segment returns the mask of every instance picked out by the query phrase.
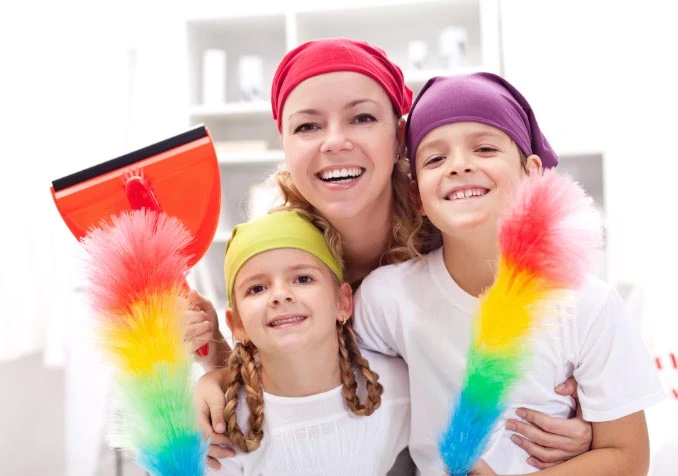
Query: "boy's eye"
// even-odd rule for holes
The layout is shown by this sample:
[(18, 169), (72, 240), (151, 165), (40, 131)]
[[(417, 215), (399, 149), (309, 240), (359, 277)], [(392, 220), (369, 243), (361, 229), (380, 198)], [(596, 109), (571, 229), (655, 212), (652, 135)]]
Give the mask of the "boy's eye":
[(443, 160), (444, 160), (445, 157), (441, 155), (436, 155), (425, 160), (424, 165), (424, 166), (428, 166), (433, 165)]
[(371, 114), (365, 113), (361, 113), (363, 114), (358, 114), (354, 119), (355, 124), (356, 123), (363, 123), (372, 122), (376, 121), (376, 117)]
[(305, 123), (298, 126), (294, 129), (294, 134), (298, 133), (309, 132), (317, 129), (318, 125), (317, 124), (309, 123)]
[(296, 282), (297, 282), (301, 284), (309, 284), (313, 282), (313, 278), (311, 276), (307, 275), (301, 275), (297, 277)]
[(252, 286), (248, 288), (247, 293), (249, 295), (254, 295), (264, 291), (265, 287), (261, 284), (257, 284)]

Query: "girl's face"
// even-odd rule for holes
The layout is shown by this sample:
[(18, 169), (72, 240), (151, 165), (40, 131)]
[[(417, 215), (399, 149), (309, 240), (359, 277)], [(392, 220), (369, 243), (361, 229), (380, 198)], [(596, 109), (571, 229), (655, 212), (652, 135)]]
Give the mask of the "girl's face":
[(398, 124), (389, 98), (379, 84), (367, 76), (352, 72), (333, 72), (309, 78), (298, 85), (289, 95), (283, 107), (281, 137), (291, 178), (301, 194), (328, 220), (350, 218), (367, 213), (376, 205), (392, 199), (391, 176), (399, 147)]
[(346, 283), (339, 285), (334, 275), (324, 263), (310, 253), (297, 249), (285, 248), (263, 252), (248, 260), (239, 270), (234, 283), (233, 298), (238, 312), (231, 309), (227, 310), (227, 320), (236, 338), (241, 341), (248, 338), (263, 355), (277, 355), (293, 353), (302, 350), (312, 350), (337, 343), (336, 322), (346, 320), (352, 314), (352, 296), (350, 286)]
[(508, 203), (517, 192), (521, 181), (526, 174), (537, 173), (541, 170), (541, 160), (535, 155), (528, 156), (523, 169), (519, 148), (505, 133), (491, 126), (474, 122), (458, 122), (441, 126), (428, 133), (420, 143), (416, 156), (417, 181), (422, 207), (422, 212), (446, 236), (470, 237), (465, 232), (477, 230), (482, 227), (496, 227)]

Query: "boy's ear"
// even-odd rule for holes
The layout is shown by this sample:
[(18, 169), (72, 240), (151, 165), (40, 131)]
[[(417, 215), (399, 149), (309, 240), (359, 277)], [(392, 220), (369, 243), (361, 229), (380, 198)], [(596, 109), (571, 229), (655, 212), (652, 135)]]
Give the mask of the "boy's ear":
[(353, 293), (351, 288), (348, 283), (342, 283), (339, 288), (337, 292), (338, 293), (337, 300), (338, 314), (336, 319), (340, 322), (344, 322), (352, 316), (353, 312), (354, 305), (353, 300)]
[(233, 308), (230, 307), (226, 309), (226, 322), (233, 335), (238, 341), (243, 342), (247, 340), (247, 335), (240, 319), (235, 312)]
[(541, 174), (543, 168), (541, 159), (538, 155), (532, 154), (526, 158), (525, 169), (529, 176)]

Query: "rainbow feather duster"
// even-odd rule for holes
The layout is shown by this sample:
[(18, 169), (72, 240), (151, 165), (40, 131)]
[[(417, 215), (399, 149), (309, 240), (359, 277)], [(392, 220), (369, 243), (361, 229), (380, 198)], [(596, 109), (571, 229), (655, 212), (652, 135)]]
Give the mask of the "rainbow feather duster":
[(87, 269), (91, 306), (99, 317), (100, 346), (115, 365), (121, 424), (114, 443), (136, 454), (139, 465), (155, 476), (201, 476), (205, 474), (207, 443), (197, 429), (191, 391), (191, 352), (183, 337), (182, 316), (187, 308), (185, 276), (188, 270), (188, 257), (180, 253), (193, 238), (180, 221), (165, 214), (142, 209), (122, 214), (94, 229), (82, 240), (87, 256)]
[(439, 440), (439, 452), (448, 472), (453, 476), (466, 475), (484, 451), (494, 427), (507, 406), (510, 392), (528, 367), (531, 350), (530, 340), (540, 330), (553, 323), (554, 316), (562, 315), (561, 311), (553, 312), (554, 308), (570, 297), (568, 290), (575, 290), (581, 286), (602, 244), (602, 230), (600, 218), (591, 199), (575, 181), (547, 169), (542, 175), (525, 179), (521, 186), (514, 206), (500, 223), (499, 240), (500, 258), (495, 282), (480, 298), (478, 311), (475, 317), (463, 386), (455, 402), (448, 426)]

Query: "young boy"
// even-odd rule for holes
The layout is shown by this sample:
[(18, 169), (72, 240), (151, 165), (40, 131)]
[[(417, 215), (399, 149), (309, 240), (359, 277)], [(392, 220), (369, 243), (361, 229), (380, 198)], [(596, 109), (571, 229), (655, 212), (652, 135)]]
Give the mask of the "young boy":
[[(438, 454), (437, 441), (447, 424), (452, 397), (460, 392), (470, 338), (472, 319), (477, 308), (479, 295), (493, 283), (498, 253), (498, 223), (524, 177), (557, 165), (558, 158), (541, 132), (528, 102), (511, 84), (496, 75), (482, 73), (462, 76), (433, 78), (421, 89), (408, 118), (407, 142), (412, 174), (415, 178), (421, 202), (421, 211), (443, 234), (443, 247), (420, 258), (374, 270), (363, 282), (356, 295), (355, 327), (362, 344), (371, 350), (404, 357), (410, 369), (412, 415), (411, 454), (421, 474), (438, 476), (445, 471)], [(552, 389), (572, 374), (577, 379), (584, 419), (593, 422), (592, 450), (565, 463), (542, 471), (546, 474), (646, 474), (648, 463), (648, 438), (643, 409), (666, 398), (648, 354), (615, 289), (592, 276), (578, 294), (576, 316), (536, 342), (531, 369), (512, 394), (512, 404), (492, 438), (483, 458), (495, 472), (523, 474), (534, 470), (526, 461), (527, 453), (510, 442), (511, 432), (503, 425), (519, 407), (535, 408), (553, 416), (567, 417), (574, 407), (572, 399), (555, 395)]]

